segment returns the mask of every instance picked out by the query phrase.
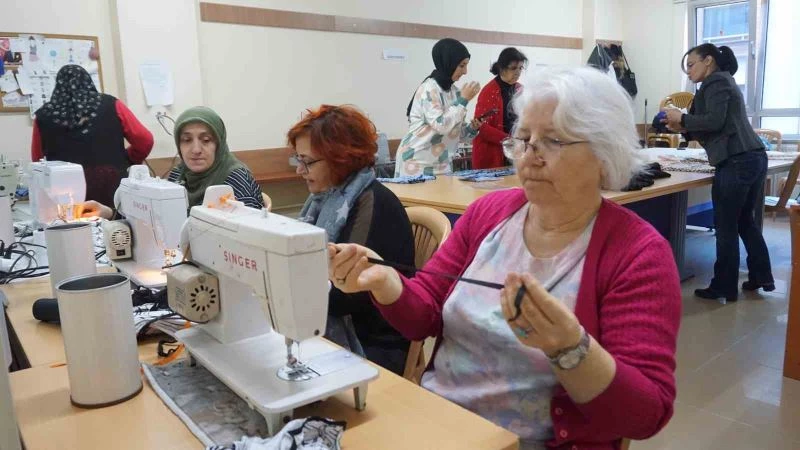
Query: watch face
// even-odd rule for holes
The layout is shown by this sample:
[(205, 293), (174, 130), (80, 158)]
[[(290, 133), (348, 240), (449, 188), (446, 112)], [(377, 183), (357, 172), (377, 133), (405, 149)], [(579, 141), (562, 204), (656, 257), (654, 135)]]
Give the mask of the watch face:
[(559, 359), (559, 366), (564, 369), (572, 369), (580, 363), (581, 359), (581, 352), (576, 349), (563, 355)]

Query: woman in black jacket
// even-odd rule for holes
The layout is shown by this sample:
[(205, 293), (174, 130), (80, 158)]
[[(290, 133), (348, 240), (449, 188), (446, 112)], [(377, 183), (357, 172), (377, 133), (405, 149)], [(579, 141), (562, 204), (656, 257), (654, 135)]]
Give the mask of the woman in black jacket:
[[(381, 255), (391, 262), (414, 266), (414, 239), (409, 219), (400, 201), (391, 191), (376, 180), (374, 170), (377, 136), (374, 125), (366, 116), (353, 107), (323, 105), (315, 110), (310, 110), (288, 133), (288, 142), (295, 152), (293, 156), (297, 164), (297, 173), (303, 177), (311, 194), (302, 209), (299, 219), (325, 229), (330, 243), (355, 243), (375, 249), (382, 249)], [(388, 324), (371, 301), (367, 292), (347, 294), (332, 286), (329, 296), (327, 338), (391, 371), (402, 375), (410, 342)]]
[(764, 146), (748, 121), (744, 99), (733, 77), (739, 67), (731, 48), (706, 43), (689, 50), (684, 56), (684, 71), (694, 83), (701, 83), (688, 114), (683, 114), (677, 109), (667, 109), (665, 121), (670, 129), (685, 133), (687, 140), (698, 140), (706, 150), (710, 164), (715, 167), (712, 192), (716, 233), (716, 259), (713, 278), (708, 288), (695, 290), (695, 296), (710, 299), (725, 298), (728, 302), (738, 299), (739, 249), (738, 236), (742, 239), (747, 252), (748, 280), (741, 285), (743, 290), (754, 291), (760, 288), (770, 292), (775, 288), (767, 246), (755, 218), (756, 208), (762, 208), (767, 159)]

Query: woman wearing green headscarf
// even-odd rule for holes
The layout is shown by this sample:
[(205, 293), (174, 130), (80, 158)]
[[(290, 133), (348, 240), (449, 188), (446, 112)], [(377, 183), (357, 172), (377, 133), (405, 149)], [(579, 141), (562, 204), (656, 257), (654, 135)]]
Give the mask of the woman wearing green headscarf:
[(168, 180), (181, 184), (186, 188), (190, 207), (201, 204), (207, 186), (226, 184), (232, 187), (235, 198), (247, 206), (261, 209), (263, 205), (261, 189), (246, 166), (239, 161), (229, 150), (226, 140), (226, 130), (222, 119), (211, 109), (203, 106), (190, 108), (179, 116), (175, 124), (173, 136), (182, 162), (169, 173)]
[[(263, 205), (261, 189), (254, 179), (249, 169), (230, 152), (226, 140), (226, 130), (222, 119), (210, 108), (200, 106), (188, 109), (177, 118), (173, 134), (181, 161), (168, 175), (168, 180), (182, 185), (187, 189), (189, 207), (201, 205), (207, 186), (226, 184), (232, 187), (235, 198), (247, 206), (261, 209)], [(84, 216), (100, 216), (109, 219), (114, 215), (110, 207), (91, 201), (84, 204)]]

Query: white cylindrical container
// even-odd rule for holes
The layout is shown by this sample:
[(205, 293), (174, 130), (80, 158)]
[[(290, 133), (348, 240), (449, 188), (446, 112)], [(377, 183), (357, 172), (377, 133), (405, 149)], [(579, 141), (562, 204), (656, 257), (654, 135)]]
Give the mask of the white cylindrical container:
[(71, 278), (63, 281), (57, 287), (57, 294), (61, 326), (65, 349), (70, 386), (71, 401), (76, 407), (98, 408), (123, 402), (137, 395), (142, 389), (142, 384), (134, 325), (129, 277), (119, 274), (96, 274)]
[(85, 223), (71, 223), (48, 227), (45, 231), (45, 235), (51, 283), (54, 297), (56, 293), (56, 286), (65, 279), (83, 275), (96, 274), (96, 268), (92, 230), (92, 225)]

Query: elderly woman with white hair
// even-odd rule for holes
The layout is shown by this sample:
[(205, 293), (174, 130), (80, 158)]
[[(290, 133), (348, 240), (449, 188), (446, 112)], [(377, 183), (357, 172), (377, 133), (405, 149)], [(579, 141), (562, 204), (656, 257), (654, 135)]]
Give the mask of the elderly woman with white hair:
[[(514, 160), (522, 188), (490, 193), (471, 205), (457, 223), (448, 239), (415, 278), (407, 278), (390, 267), (372, 263), (380, 256), (361, 246), (344, 244), (330, 245), (329, 277), (344, 292), (368, 291), (386, 320), (410, 340), (437, 337), (433, 358), (421, 381), (422, 386), (520, 435), (522, 449), (565, 448), (618, 449), (622, 438), (644, 439), (657, 433), (671, 418), (675, 393), (675, 348), (680, 319), (681, 294), (676, 266), (668, 243), (654, 228), (630, 211), (602, 198), (601, 189), (621, 189), (641, 167), (636, 151), (637, 137), (629, 98), (621, 87), (593, 68), (550, 69), (534, 74), (514, 107), (521, 113), (512, 138), (504, 143), (505, 155)], [(462, 278), (499, 283), (501, 291), (467, 282)], [(459, 274), (461, 281), (444, 280), (440, 274)]]

